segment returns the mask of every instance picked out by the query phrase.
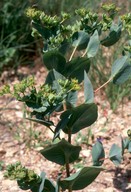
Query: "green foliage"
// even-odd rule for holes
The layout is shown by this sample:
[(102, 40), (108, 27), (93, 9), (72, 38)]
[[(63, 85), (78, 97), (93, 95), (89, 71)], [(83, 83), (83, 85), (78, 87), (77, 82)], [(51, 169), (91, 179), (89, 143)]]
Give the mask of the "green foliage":
[(85, 49), (87, 47), (90, 37), (88, 34), (83, 31), (79, 31), (81, 32), (75, 32), (72, 37), (72, 45), (79, 50)]
[(106, 89), (106, 93), (108, 97), (108, 99), (110, 103), (111, 108), (113, 111), (117, 110), (118, 107), (121, 103), (123, 106), (124, 102), (124, 99), (129, 99), (130, 102), (130, 79), (127, 80), (129, 81), (127, 81), (123, 84), (122, 85), (118, 85), (114, 84), (115, 83), (108, 85), (110, 86)]
[(69, 163), (73, 162), (78, 159), (80, 150), (81, 150), (81, 147), (77, 146), (74, 146), (70, 144), (64, 139), (61, 140), (61, 141), (56, 144), (52, 144), (54, 145), (48, 147), (41, 151), (41, 154), (47, 159), (51, 161), (61, 165), (66, 165), (64, 164)]
[(55, 192), (55, 187), (53, 183), (49, 180), (46, 178), (46, 174), (43, 171), (40, 176), (36, 174), (33, 170), (30, 170), (22, 166), (20, 162), (16, 162), (18, 163), (8, 165), (5, 172), (4, 177), (8, 178), (12, 180), (17, 180), (18, 185), (22, 190), (26, 190), (30, 189), (33, 192), (46, 192), (50, 191), (51, 192)]
[(105, 156), (105, 152), (102, 144), (100, 141), (97, 141), (93, 147), (92, 149), (92, 153), (93, 165), (96, 166), (101, 166), (104, 161)]
[(99, 44), (100, 44), (99, 38), (97, 30), (96, 30), (92, 36), (90, 38), (87, 48), (87, 57), (90, 58), (95, 56), (99, 48)]
[(2, 161), (0, 161), (0, 171), (3, 170), (4, 164), (4, 162)]
[(119, 25), (115, 24), (112, 24), (111, 28), (110, 26), (110, 31), (107, 37), (105, 37), (102, 41), (101, 39), (101, 44), (107, 47), (114, 45), (120, 38), (121, 36), (122, 23), (117, 24)]
[(91, 82), (88, 77), (85, 71), (84, 74), (84, 91), (85, 103), (93, 103), (94, 101), (94, 93), (93, 88)]
[(25, 190), (36, 187), (40, 182), (41, 184), (41, 178), (36, 174), (35, 173), (35, 172), (26, 168), (22, 166), (20, 162), (19, 162), (15, 164), (11, 164), (7, 166), (7, 171), (6, 171), (4, 176), (7, 178), (10, 178), (12, 180), (17, 180), (18, 184), (21, 189)]
[(111, 161), (116, 165), (119, 165), (121, 163), (122, 159), (122, 150), (118, 145), (114, 144), (113, 144), (110, 150), (109, 156)]
[(73, 135), (74, 134), (78, 132), (82, 129), (87, 127), (91, 125), (96, 121), (97, 117), (97, 108), (96, 104), (92, 103), (90, 104), (83, 104), (79, 106), (72, 109), (67, 110), (64, 112), (62, 114), (60, 118), (61, 118), (61, 125), (63, 121), (64, 123), (65, 121), (65, 119), (69, 119), (66, 125), (62, 128), (65, 133), (68, 133), (69, 129)]
[(93, 166), (91, 167), (85, 167), (83, 168), (79, 171), (77, 173), (73, 174), (69, 177), (61, 181), (60, 182), (60, 186), (61, 186), (63, 190), (68, 189), (75, 190), (79, 190), (84, 188), (94, 181), (94, 179), (98, 176), (100, 172), (104, 170), (102, 167), (97, 167)]
[(65, 70), (66, 61), (62, 54), (61, 54), (58, 52), (54, 51), (50, 51), (51, 52), (47, 52), (45, 55), (44, 53), (43, 59), (44, 63), (48, 70), (52, 70), (54, 69), (60, 73), (61, 72)]
[[(105, 159), (105, 154), (102, 142), (98, 140), (92, 147), (92, 166), (83, 167), (82, 169), (71, 175), (70, 170), (70, 163), (73, 163), (78, 160), (81, 147), (72, 144), (72, 134), (76, 134), (90, 126), (97, 120), (98, 112), (97, 106), (94, 102), (95, 93), (105, 86), (113, 80), (113, 84), (120, 84), (125, 82), (131, 76), (130, 65), (130, 48), (125, 49), (123, 46), (123, 55), (116, 59), (111, 69), (111, 75), (108, 81), (94, 91), (92, 84), (87, 75), (90, 71), (90, 66), (94, 57), (95, 57), (101, 46), (111, 46), (115, 44), (121, 36), (122, 30), (122, 22), (127, 22), (127, 20), (121, 21), (117, 24), (115, 24), (115, 15), (118, 11), (118, 9), (114, 4), (103, 6), (103, 9), (108, 13), (103, 13), (101, 17), (97, 14), (83, 8), (75, 11), (77, 18), (73, 24), (69, 24), (69, 19), (70, 15), (61, 13), (59, 16), (48, 16), (46, 13), (33, 8), (28, 9), (26, 14), (32, 19), (33, 35), (41, 36), (44, 42), (43, 59), (48, 72), (48, 74), (44, 83), (37, 88), (33, 77), (30, 77), (13, 86), (14, 87), (4, 86), (0, 93), (1, 95), (9, 93), (18, 100), (24, 103), (27, 107), (29, 116), (27, 119), (42, 124), (51, 130), (53, 134), (53, 140), (52, 144), (41, 151), (41, 153), (45, 158), (62, 166), (66, 171), (66, 178), (59, 174), (56, 182), (56, 186), (49, 180), (45, 176), (45, 172), (38, 176), (33, 172), (20, 165), (22, 164), (11, 165), (7, 171), (6, 175), (12, 179), (16, 179), (21, 189), (31, 189), (31, 191), (39, 191), (43, 192), (48, 191), (54, 191), (59, 192), (60, 189), (69, 191), (82, 189), (91, 184), (103, 169), (105, 168), (101, 167)], [(125, 150), (131, 151), (130, 131), (128, 131), (129, 138), (121, 138), (121, 146), (113, 144), (110, 150), (108, 159), (110, 159), (115, 165), (119, 165), (122, 161)], [(84, 93), (85, 101), (79, 101), (79, 96), (78, 92), (83, 86), (84, 81)], [(53, 112), (60, 112), (60, 118), (58, 122), (52, 121)], [(65, 134), (67, 139), (61, 138), (61, 134), (62, 130)], [(105, 31), (108, 35), (102, 41)], [(65, 52), (61, 51), (63, 47), (66, 47)], [(56, 144), (56, 138), (60, 140)], [(35, 185), (33, 184), (36, 179)]]
[(34, 52), (34, 44), (35, 46), (34, 39), (31, 37), (30, 32), (31, 34), (30, 20), (26, 17), (25, 12), (31, 1), (27, 0), (28, 1), (22, 0), (19, 1), (15, 0), (3, 0), (0, 4), (1, 7), (0, 12), (0, 26), (1, 30), (0, 41), (0, 69), (1, 73), (3, 71), (5, 67), (12, 67), (15, 69), (17, 68), (19, 64), (27, 62), (27, 57), (29, 62), (32, 60), (29, 57), (30, 54)]

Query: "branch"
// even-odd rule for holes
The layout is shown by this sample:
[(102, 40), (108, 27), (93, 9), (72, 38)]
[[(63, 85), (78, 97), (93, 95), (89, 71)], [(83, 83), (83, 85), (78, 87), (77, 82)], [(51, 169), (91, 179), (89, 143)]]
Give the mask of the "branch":
[(74, 55), (77, 48), (77, 46), (76, 46), (73, 51), (69, 59), (69, 61), (71, 61)]
[(110, 79), (98, 88), (94, 91), (94, 93), (98, 92), (98, 91), (109, 83), (113, 78), (112, 76)]
[(82, 55), (83, 58), (86, 54), (87, 52), (87, 51), (86, 49), (85, 51)]

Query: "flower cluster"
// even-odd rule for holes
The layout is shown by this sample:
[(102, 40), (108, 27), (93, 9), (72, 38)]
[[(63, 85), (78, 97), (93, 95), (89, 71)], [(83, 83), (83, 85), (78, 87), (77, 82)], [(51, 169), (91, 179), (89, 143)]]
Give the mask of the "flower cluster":
[(34, 20), (40, 20), (40, 17), (42, 13), (43, 12), (34, 8), (29, 8), (26, 10), (26, 14), (28, 18), (29, 17)]
[(16, 162), (18, 163), (8, 165), (6, 169), (6, 171), (4, 175), (4, 177), (8, 178), (12, 180), (24, 180), (25, 182), (29, 182), (36, 181), (34, 182), (39, 183), (41, 182), (41, 178), (32, 170), (30, 170), (22, 166), (20, 162)]
[(38, 113), (41, 109), (44, 112), (48, 110), (50, 108), (54, 109), (54, 107), (60, 105), (66, 98), (69, 92), (74, 91), (76, 91), (80, 89), (80, 87), (78, 83), (78, 80), (74, 79), (68, 80), (69, 79), (63, 80), (57, 80), (58, 85), (60, 88), (60, 90), (58, 94), (58, 90), (54, 89), (53, 86), (46, 84), (40, 85), (40, 86), (36, 88), (34, 78), (31, 76), (14, 85), (13, 89), (14, 90), (10, 91), (10, 86), (8, 85), (3, 87), (3, 88), (1, 91), (1, 95), (3, 95), (9, 93), (18, 100), (22, 102), (26, 103), (27, 106), (33, 109), (33, 111), (37, 111)]
[(10, 92), (10, 86), (8, 85), (4, 85), (0, 91), (0, 96), (7, 94), (11, 93)]
[(126, 29), (131, 37), (131, 13), (128, 13), (126, 14), (122, 16), (121, 15), (121, 19), (123, 23), (123, 29)]
[(130, 128), (127, 132), (128, 137), (131, 141), (131, 130)]

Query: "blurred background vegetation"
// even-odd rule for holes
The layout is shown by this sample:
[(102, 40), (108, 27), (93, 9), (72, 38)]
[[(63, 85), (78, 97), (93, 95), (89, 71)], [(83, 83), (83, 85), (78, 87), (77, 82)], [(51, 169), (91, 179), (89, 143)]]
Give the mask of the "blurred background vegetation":
[[(88, 9), (93, 9), (94, 13), (95, 11), (99, 12), (102, 3), (109, 3), (111, 2), (116, 3), (117, 6), (121, 8), (121, 13), (123, 14), (130, 11), (131, 4), (131, 0), (128, 0), (123, 2), (120, 0), (112, 1), (108, 0), (46, 0), (2, 0), (0, 3), (0, 76), (4, 70), (8, 70), (13, 69), (17, 74), (17, 68), (23, 65), (31, 66), (33, 62), (33, 56), (40, 57), (41, 51), (38, 50), (41, 39), (34, 39), (31, 35), (31, 23), (30, 19), (25, 16), (25, 10), (29, 7), (35, 6), (47, 13), (53, 15), (58, 14), (62, 11), (68, 12), (72, 14), (72, 10), (82, 7), (86, 7)], [(92, 60), (94, 64), (91, 70), (90, 76), (93, 84), (95, 88), (98, 87), (105, 82), (109, 78), (110, 74), (110, 67), (114, 60), (117, 56), (122, 50), (122, 43), (126, 40), (127, 34), (112, 48), (102, 48), (98, 55), (96, 59)], [(124, 100), (124, 98), (129, 99), (130, 89), (130, 83), (126, 82), (123, 86), (115, 86), (111, 84), (104, 90), (104, 94), (106, 94), (109, 100), (112, 109), (115, 110), (120, 102)]]

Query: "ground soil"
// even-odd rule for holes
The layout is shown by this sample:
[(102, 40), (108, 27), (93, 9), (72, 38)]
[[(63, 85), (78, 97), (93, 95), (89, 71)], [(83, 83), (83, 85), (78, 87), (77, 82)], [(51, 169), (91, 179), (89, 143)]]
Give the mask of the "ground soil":
[[(34, 169), (36, 173), (40, 174), (41, 171), (45, 171), (47, 173), (47, 177), (52, 178), (52, 180), (55, 180), (58, 174), (59, 166), (46, 160), (39, 152), (40, 149), (42, 149), (42, 145), (46, 145), (47, 141), (49, 143), (52, 136), (50, 132), (45, 128), (39, 125), (34, 123), (30, 123), (26, 120), (23, 119), (23, 105), (19, 102), (4, 96), (0, 98), (0, 161), (4, 162), (3, 168), (0, 172), (0, 192), (21, 192), (17, 185), (16, 181), (11, 181), (2, 177), (5, 171), (5, 167), (10, 163), (14, 163), (18, 161), (21, 161), (23, 165), (31, 169)], [(131, 126), (131, 104), (127, 100), (122, 107), (121, 104), (119, 108), (114, 114), (112, 111), (107, 100), (102, 92), (99, 92), (96, 96), (96, 102), (98, 105), (99, 112), (99, 116), (97, 122), (91, 126), (92, 133), (93, 137), (89, 139), (88, 147), (87, 148), (88, 129), (84, 129), (79, 137), (78, 136), (73, 138), (75, 144), (80, 142), (82, 145), (82, 150), (80, 155), (82, 159), (80, 163), (84, 162), (86, 166), (91, 164), (91, 156), (90, 151), (91, 145), (98, 139), (96, 138), (101, 138), (106, 151), (106, 156), (108, 157), (109, 150), (114, 142), (115, 143), (120, 144), (120, 135), (127, 138), (127, 131)], [(104, 163), (105, 171), (101, 172), (94, 182), (85, 189), (80, 191), (83, 192), (131, 192), (131, 155), (127, 153), (124, 157), (124, 161), (119, 167), (115, 167), (112, 162), (107, 159)], [(14, 76), (13, 71), (7, 71), (2, 74), (1, 81), (1, 85), (8, 83), (13, 83), (17, 82), (21, 79), (29, 74), (35, 74), (35, 77), (38, 83), (42, 84), (47, 73), (45, 69), (37, 59), (36, 62), (38, 64), (31, 67), (23, 67), (19, 68), (17, 76)], [(31, 133), (37, 131), (41, 132), (39, 140), (34, 137)]]

